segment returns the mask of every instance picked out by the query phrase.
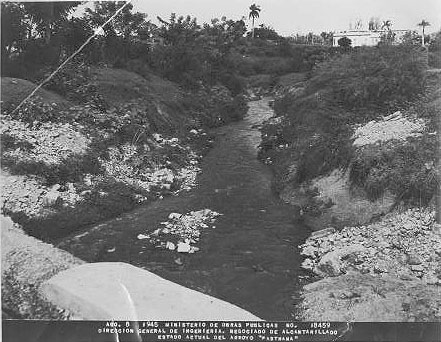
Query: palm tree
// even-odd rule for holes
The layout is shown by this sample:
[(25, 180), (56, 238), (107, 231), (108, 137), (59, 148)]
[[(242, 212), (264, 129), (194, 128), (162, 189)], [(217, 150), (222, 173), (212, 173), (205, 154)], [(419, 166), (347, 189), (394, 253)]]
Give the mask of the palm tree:
[(31, 19), (37, 26), (40, 31), (44, 32), (44, 36), (46, 44), (50, 43), (51, 36), (51, 32), (53, 24), (59, 20), (67, 17), (70, 12), (82, 2), (77, 1), (75, 2), (30, 2), (24, 3), (24, 7), (26, 11), (29, 15)]
[(381, 26), (381, 30), (385, 30), (384, 29), (387, 31), (382, 37), (387, 44), (392, 44), (395, 39), (395, 33), (391, 30), (392, 22), (391, 20), (384, 20)]
[(382, 27), (380, 28), (385, 29), (388, 31), (392, 30), (391, 29), (392, 24), (391, 20), (385, 20), (387, 21), (383, 21), (382, 26)]
[(252, 36), (254, 39), (254, 30), (255, 32), (254, 22), (256, 18), (259, 18), (259, 15), (261, 10), (260, 6), (256, 5), (257, 4), (253, 4), (248, 8), (250, 9), (249, 18), (253, 19), (252, 20)]
[(424, 19), (419, 23), (418, 22), (418, 26), (421, 26), (422, 28), (422, 46), (425, 46), (425, 28), (426, 26), (430, 26), (430, 23)]

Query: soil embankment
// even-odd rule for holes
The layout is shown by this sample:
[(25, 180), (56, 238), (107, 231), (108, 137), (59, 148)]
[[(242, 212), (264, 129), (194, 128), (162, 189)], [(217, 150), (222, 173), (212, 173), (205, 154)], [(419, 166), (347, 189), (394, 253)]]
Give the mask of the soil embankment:
[(441, 284), (441, 227), (434, 222), (435, 212), (430, 210), (411, 209), (400, 213), (390, 213), (378, 222), (363, 226), (347, 227), (338, 232), (332, 229), (316, 232), (301, 246), (304, 257), (303, 267), (324, 279), (305, 286), (303, 296), (304, 318), (308, 320), (371, 321), (441, 321), (439, 288)]
[(7, 217), (1, 216), (1, 227), (2, 293), (2, 308), (10, 318), (49, 319), (67, 319), (69, 314), (51, 304), (41, 295), (39, 288), (43, 283), (61, 271), (84, 264), (84, 262), (68, 253), (27, 235)]
[(66, 318), (64, 314), (41, 299), (37, 290), (41, 283), (60, 271), (83, 262), (33, 237), (49, 242), (90, 225), (119, 215), (142, 205), (187, 191), (195, 186), (196, 175), (200, 172), (199, 162), (212, 142), (212, 137), (205, 131), (208, 127), (240, 117), (245, 108), (241, 107), (228, 112), (228, 118), (220, 108), (231, 104), (234, 99), (225, 87), (201, 88), (198, 93), (187, 93), (175, 84), (152, 74), (140, 75), (121, 69), (83, 67), (72, 73), (64, 73), (38, 92), (17, 111), (12, 111), (37, 85), (29, 81), (15, 78), (2, 78), (2, 120), (1, 135), (2, 143), (1, 206), (2, 214), (10, 216), (2, 226), (2, 291), (4, 308), (11, 317), (47, 318)]
[[(302, 267), (310, 272), (312, 283), (303, 288), (302, 318), (306, 320), (377, 321), (441, 321), (441, 314), (439, 310), (441, 278), (439, 266), (441, 259), (440, 253), (441, 233), (440, 225), (435, 222), (436, 204), (436, 179), (439, 175), (436, 159), (437, 118), (440, 112), (439, 97), (434, 75), (428, 74), (428, 89), (422, 101), (417, 100), (403, 109), (370, 116), (368, 120), (355, 124), (345, 119), (338, 123), (344, 115), (345, 108), (321, 107), (330, 99), (326, 97), (327, 87), (310, 96), (307, 91), (311, 81), (295, 81), (280, 87), (275, 103), (277, 117), (264, 124), (260, 156), (264, 162), (272, 166), (276, 176), (275, 184), (281, 198), (294, 206), (293, 212), (314, 231), (300, 248), (304, 259)], [(336, 121), (329, 121), (329, 126), (334, 125), (335, 134), (320, 123), (331, 117)], [(369, 109), (362, 108), (359, 115), (365, 115)]]
[(210, 138), (204, 131), (205, 124), (217, 105), (232, 101), (225, 89), (219, 88), (206, 97), (211, 103), (196, 101), (190, 103), (185, 93), (176, 85), (152, 74), (146, 79), (134, 73), (119, 69), (96, 68), (85, 71), (88, 82), (74, 89), (83, 96), (86, 91), (89, 102), (82, 102), (69, 93), (70, 100), (47, 90), (41, 90), (18, 111), (11, 114), (11, 110), (26, 96), (34, 84), (22, 79), (2, 78), (2, 86), (5, 90), (2, 95), (4, 114), (2, 120), (2, 212), (10, 216), (32, 235), (46, 240), (65, 235), (74, 230), (133, 209), (140, 204), (183, 191), (191, 186), (199, 169), (198, 165), (201, 155), (210, 144)]

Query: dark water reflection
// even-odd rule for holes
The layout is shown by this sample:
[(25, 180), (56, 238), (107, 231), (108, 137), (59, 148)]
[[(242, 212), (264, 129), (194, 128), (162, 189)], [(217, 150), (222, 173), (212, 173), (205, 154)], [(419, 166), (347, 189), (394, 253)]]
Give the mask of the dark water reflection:
[[(260, 132), (255, 126), (271, 116), (273, 111), (267, 106), (268, 98), (251, 103), (248, 115), (243, 121), (223, 127), (216, 131), (217, 137), (214, 147), (204, 159), (202, 166), (203, 171), (198, 178), (198, 186), (190, 192), (156, 202), (89, 229), (84, 233), (64, 239), (59, 243), (60, 247), (87, 261), (123, 261), (151, 271), (180, 284), (231, 302), (265, 319), (272, 320), (293, 320), (296, 302), (294, 298), (300, 285), (300, 258), (296, 246), (307, 236), (307, 230), (293, 221), (292, 209), (281, 202), (271, 190), (272, 175), (268, 167), (257, 160), (257, 147), (260, 142)], [(216, 220), (216, 229), (205, 229), (199, 244), (200, 252), (193, 254), (185, 254), (155, 248), (145, 240), (137, 240), (137, 234), (152, 231), (173, 212), (184, 212), (208, 208), (224, 214)], [(182, 265), (175, 262), (179, 257)]]

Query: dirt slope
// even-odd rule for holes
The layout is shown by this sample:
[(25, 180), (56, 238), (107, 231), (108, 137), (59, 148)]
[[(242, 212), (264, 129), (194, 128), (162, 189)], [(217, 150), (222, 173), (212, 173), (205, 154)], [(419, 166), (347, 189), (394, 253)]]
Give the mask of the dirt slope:
[[(17, 105), (33, 91), (37, 85), (27, 80), (5, 77), (1, 77), (1, 96), (2, 106), (7, 105)], [(55, 93), (44, 89), (39, 89), (35, 95), (41, 98), (41, 101), (45, 103), (55, 103), (59, 105), (67, 106), (71, 104), (67, 100)]]

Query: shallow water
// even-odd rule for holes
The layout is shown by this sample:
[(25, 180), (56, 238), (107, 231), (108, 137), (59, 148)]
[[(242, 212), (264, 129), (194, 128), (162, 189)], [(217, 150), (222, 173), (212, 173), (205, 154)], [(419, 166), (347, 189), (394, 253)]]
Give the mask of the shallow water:
[[(248, 103), (250, 108), (244, 120), (221, 128), (215, 131), (217, 137), (213, 148), (203, 160), (201, 173), (198, 178), (198, 186), (186, 193), (158, 201), (59, 241), (58, 246), (89, 262), (110, 261), (122, 261), (146, 269), (175, 282), (235, 304), (266, 320), (289, 320), (294, 319), (297, 293), (301, 283), (300, 257), (297, 247), (308, 235), (307, 229), (294, 221), (292, 208), (282, 203), (271, 189), (272, 174), (267, 166), (257, 160), (257, 147), (260, 142), (260, 132), (256, 126), (273, 115), (267, 99)], [(137, 234), (150, 232), (161, 226), (171, 212), (183, 213), (208, 208), (223, 214), (215, 221), (216, 228), (203, 230), (199, 244), (200, 251), (194, 254), (187, 254), (155, 248), (146, 240), (137, 240)]]

